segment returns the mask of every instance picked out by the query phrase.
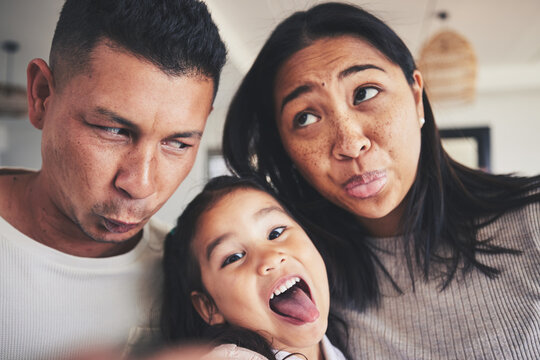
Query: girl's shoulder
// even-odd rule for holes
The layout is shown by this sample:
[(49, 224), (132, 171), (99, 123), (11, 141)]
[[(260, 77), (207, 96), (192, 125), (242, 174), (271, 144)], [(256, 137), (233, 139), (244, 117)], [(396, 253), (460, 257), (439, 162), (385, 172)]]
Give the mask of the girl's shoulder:
[(209, 353), (204, 356), (201, 360), (219, 360), (223, 359), (246, 360), (268, 360), (267, 358), (258, 353), (253, 351), (246, 348), (240, 347), (234, 344), (224, 344), (216, 347)]

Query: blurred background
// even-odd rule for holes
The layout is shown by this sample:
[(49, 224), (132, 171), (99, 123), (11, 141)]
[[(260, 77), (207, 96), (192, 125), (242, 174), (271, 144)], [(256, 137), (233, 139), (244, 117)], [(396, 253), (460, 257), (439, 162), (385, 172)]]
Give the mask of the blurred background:
[[(444, 131), (446, 148), (463, 162), (496, 173), (514, 173), (532, 175), (540, 173), (540, 23), (540, 1), (534, 0), (379, 0), (375, 1), (348, 1), (370, 11), (388, 23), (403, 39), (428, 77), (426, 81), (429, 94), (433, 96), (433, 105), (437, 123)], [(212, 114), (209, 118), (196, 163), (191, 173), (178, 190), (157, 215), (164, 220), (172, 223), (192, 197), (196, 195), (209, 177), (222, 171), (220, 159), (221, 131), (229, 102), (240, 81), (251, 65), (260, 48), (275, 26), (294, 11), (303, 10), (324, 1), (304, 0), (205, 0), (227, 46), (229, 54)], [(2, 47), (0, 58), (0, 166), (40, 169), (40, 132), (32, 127), (25, 113), (17, 110), (17, 101), (26, 101), (21, 94), (26, 86), (26, 66), (30, 60), (37, 57), (47, 59), (54, 29), (63, 0), (0, 0), (0, 40)], [(466, 140), (456, 140), (455, 135), (466, 135)]]

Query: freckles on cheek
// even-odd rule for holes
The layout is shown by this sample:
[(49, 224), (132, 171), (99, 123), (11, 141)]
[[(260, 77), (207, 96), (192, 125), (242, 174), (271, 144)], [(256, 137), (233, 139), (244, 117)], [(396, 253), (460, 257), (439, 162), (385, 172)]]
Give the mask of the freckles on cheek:
[(311, 172), (318, 166), (323, 155), (320, 146), (296, 144), (291, 152), (291, 156), (293, 161), (298, 168), (305, 169)]

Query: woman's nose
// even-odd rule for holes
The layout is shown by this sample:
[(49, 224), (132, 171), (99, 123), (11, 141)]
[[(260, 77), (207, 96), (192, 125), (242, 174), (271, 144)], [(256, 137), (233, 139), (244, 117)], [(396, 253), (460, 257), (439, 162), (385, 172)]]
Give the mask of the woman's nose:
[(277, 269), (281, 266), (286, 262), (286, 256), (283, 252), (272, 250), (267, 250), (260, 254), (261, 258), (258, 264), (257, 272), (261, 275), (266, 275)]
[(371, 141), (365, 134), (361, 124), (360, 120), (344, 116), (333, 122), (334, 130), (333, 128), (334, 139), (332, 147), (332, 153), (335, 158), (339, 160), (355, 159), (371, 147)]
[(155, 180), (156, 174), (156, 161), (155, 152), (152, 146), (141, 147), (141, 146), (130, 151), (124, 159), (118, 170), (115, 180), (115, 187), (127, 194), (130, 198), (137, 199), (144, 199), (156, 192), (156, 184)]

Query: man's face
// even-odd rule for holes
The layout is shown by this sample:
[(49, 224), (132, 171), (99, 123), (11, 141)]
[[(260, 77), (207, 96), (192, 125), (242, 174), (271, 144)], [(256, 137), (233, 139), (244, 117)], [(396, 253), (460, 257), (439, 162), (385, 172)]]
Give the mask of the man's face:
[(101, 44), (93, 50), (90, 71), (73, 76), (45, 101), (42, 132), (42, 172), (49, 199), (64, 220), (58, 224), (68, 236), (80, 236), (80, 229), (93, 240), (104, 242), (120, 242), (132, 238), (173, 193), (192, 168), (207, 118), (211, 110), (213, 95), (213, 80), (199, 75), (169, 76), (155, 66), (132, 55)]

